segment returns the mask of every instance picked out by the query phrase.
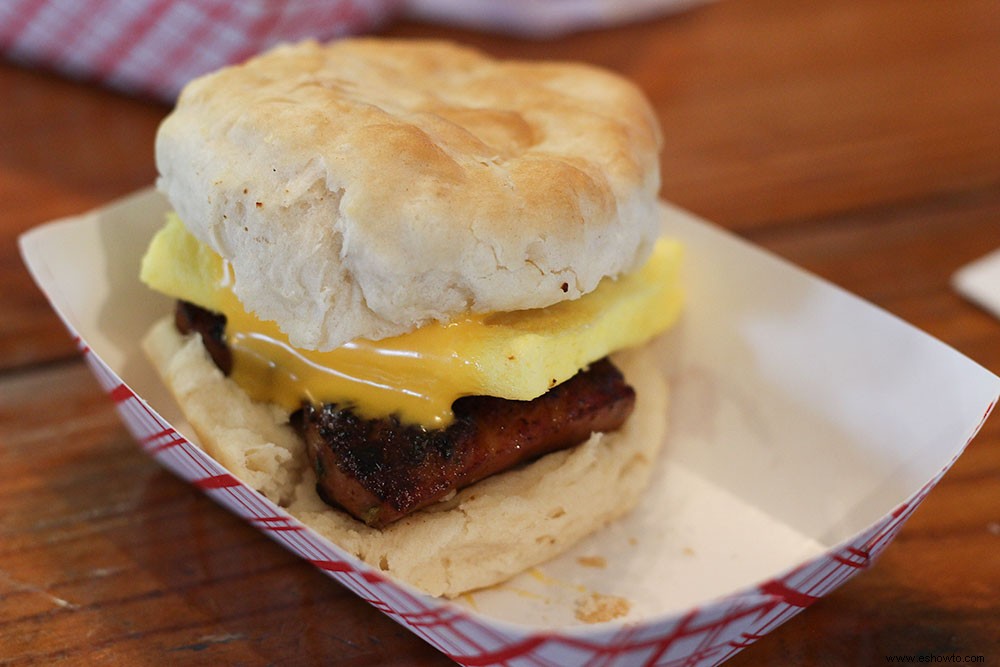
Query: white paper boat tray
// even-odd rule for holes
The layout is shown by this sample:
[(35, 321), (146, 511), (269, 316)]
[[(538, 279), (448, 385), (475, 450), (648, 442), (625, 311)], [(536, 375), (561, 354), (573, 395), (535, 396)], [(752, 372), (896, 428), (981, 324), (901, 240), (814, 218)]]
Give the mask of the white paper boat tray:
[[(663, 205), (664, 229), (685, 245), (685, 311), (677, 327), (657, 343), (660, 366), (672, 392), (667, 439), (651, 488), (637, 510), (559, 558), (499, 586), (451, 601), (427, 596), (353, 558), (242, 483), (199, 449), (179, 411), (137, 346), (149, 326), (171, 308), (167, 300), (149, 292), (137, 279), (139, 259), (168, 206), (155, 191), (146, 190), (98, 210), (38, 227), (21, 237), (21, 251), (29, 270), (68, 328), (132, 434), (152, 457), (463, 665), (717, 665), (868, 567), (977, 433), (1000, 393), (1000, 379), (948, 347), (890, 315), (674, 207)], [(584, 624), (575, 615), (576, 602), (594, 593), (624, 599), (629, 612), (609, 622)]]

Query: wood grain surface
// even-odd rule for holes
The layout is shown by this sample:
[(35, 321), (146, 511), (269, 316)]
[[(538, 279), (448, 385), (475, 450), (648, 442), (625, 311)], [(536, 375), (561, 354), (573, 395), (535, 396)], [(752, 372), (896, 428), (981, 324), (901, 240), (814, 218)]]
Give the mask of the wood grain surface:
[[(948, 284), (954, 270), (1000, 245), (1000, 4), (993, 0), (725, 0), (674, 16), (547, 40), (528, 40), (401, 21), (386, 26), (386, 34), (455, 38), (501, 56), (584, 60), (611, 68), (635, 80), (653, 101), (664, 129), (663, 196), (886, 308), (996, 372), (1000, 372), (1000, 322), (961, 299)], [(157, 466), (133, 443), (20, 262), (15, 238), (33, 225), (99, 205), (154, 181), (153, 136), (168, 107), (8, 64), (0, 66), (0, 664), (241, 664), (436, 665), (450, 662), (416, 637)], [(875, 665), (894, 655), (983, 656), (982, 664), (1000, 664), (1000, 420), (994, 417), (874, 566), (731, 660), (732, 665)]]

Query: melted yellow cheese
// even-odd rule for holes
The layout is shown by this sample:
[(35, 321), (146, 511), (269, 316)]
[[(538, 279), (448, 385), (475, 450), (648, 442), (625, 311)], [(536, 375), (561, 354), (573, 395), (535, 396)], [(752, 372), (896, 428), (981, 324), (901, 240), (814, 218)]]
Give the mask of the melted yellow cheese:
[(292, 411), (304, 401), (350, 404), (364, 417), (398, 416), (402, 421), (436, 429), (452, 420), (451, 404), (462, 395), (487, 395), (524, 400), (535, 398), (598, 359), (614, 351), (642, 343), (669, 327), (676, 319), (682, 304), (677, 276), (682, 248), (674, 241), (661, 238), (648, 262), (640, 270), (616, 280), (605, 279), (593, 293), (545, 308), (477, 316), (446, 324), (431, 324), (404, 335), (376, 341), (358, 339), (328, 353), (294, 348), (274, 322), (265, 322), (245, 310), (231, 290), (232, 278), (227, 262), (188, 233), (181, 221), (171, 214), (165, 227), (155, 236), (142, 262), (141, 279), (154, 290), (226, 315), (226, 337), (233, 354), (232, 378), (256, 400), (274, 402)]

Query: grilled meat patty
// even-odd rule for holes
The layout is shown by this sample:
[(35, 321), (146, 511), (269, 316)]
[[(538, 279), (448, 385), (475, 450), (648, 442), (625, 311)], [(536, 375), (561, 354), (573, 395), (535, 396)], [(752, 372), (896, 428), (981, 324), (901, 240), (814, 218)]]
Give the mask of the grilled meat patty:
[[(382, 527), (487, 477), (547, 454), (585, 441), (594, 432), (614, 431), (626, 420), (634, 407), (635, 393), (611, 361), (603, 359), (532, 401), (518, 401), (482, 396), (461, 397), (452, 405), (455, 420), (445, 429), (432, 430), (400, 423), (397, 418), (363, 419), (347, 406), (306, 404), (292, 416), (291, 423), (305, 440), (307, 451), (317, 476), (317, 491), (325, 502), (342, 508), (370, 526)], [(226, 373), (231, 367), (231, 357), (224, 338), (225, 318), (183, 301), (178, 303), (175, 321), (181, 333), (200, 332), (212, 359)]]
[(596, 431), (610, 431), (620, 426), (631, 412), (634, 402), (634, 392), (610, 361), (603, 360), (532, 401), (516, 401), (484, 396), (462, 397), (453, 404), (454, 421), (445, 429), (431, 430), (402, 424), (394, 418), (364, 420), (348, 409), (331, 404), (304, 407), (295, 418), (317, 472), (319, 492), (327, 502), (335, 503), (369, 525), (380, 527), (439, 500), (458, 489), (542, 455), (580, 443)]

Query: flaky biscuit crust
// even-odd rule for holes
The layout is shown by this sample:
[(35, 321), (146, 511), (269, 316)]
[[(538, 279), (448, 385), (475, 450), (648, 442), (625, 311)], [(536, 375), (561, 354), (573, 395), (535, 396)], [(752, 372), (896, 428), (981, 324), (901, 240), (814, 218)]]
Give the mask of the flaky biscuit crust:
[(465, 314), (541, 307), (594, 290), (600, 279), (630, 270), (643, 260), (658, 233), (659, 129), (650, 105), (633, 85), (610, 73), (586, 65), (496, 60), (467, 48), (440, 42), (357, 38), (322, 45), (311, 42), (283, 46), (247, 62), (198, 79), (185, 89), (174, 112), (161, 125), (156, 144), (159, 184), (192, 232), (233, 264), (236, 296), (260, 317), (276, 320), (295, 346), (328, 350), (356, 337), (379, 338), (403, 333), (429, 321), (448, 321)]

